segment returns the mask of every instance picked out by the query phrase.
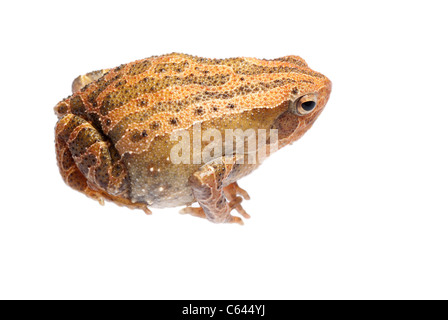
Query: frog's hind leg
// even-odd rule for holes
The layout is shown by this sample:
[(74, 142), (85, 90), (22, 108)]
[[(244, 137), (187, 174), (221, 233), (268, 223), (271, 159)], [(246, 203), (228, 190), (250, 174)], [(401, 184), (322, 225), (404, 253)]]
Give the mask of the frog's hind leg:
[(241, 203), (243, 199), (238, 195), (242, 195), (245, 199), (249, 199), (247, 192), (239, 187), (237, 183), (231, 181), (237, 179), (239, 174), (243, 173), (242, 167), (251, 170), (257, 165), (250, 165), (240, 166), (236, 164), (235, 157), (219, 160), (205, 165), (192, 175), (190, 182), (195, 197), (201, 208), (190, 207), (184, 208), (181, 212), (204, 218), (216, 223), (236, 223), (243, 224), (242, 218), (233, 216), (229, 213), (235, 208), (244, 218), (250, 218), (246, 211), (242, 208)]
[(101, 69), (103, 70), (98, 70), (87, 73), (88, 74), (78, 76), (73, 82), (72, 85), (72, 92), (74, 93), (78, 91), (82, 88), (90, 83), (99, 79), (107, 73), (110, 69)]
[(121, 206), (126, 206), (134, 209), (136, 208), (144, 210), (147, 214), (151, 213), (146, 204), (140, 203), (132, 203), (127, 195), (129, 188), (126, 170), (119, 157), (104, 139), (102, 135), (88, 122), (80, 117), (72, 114), (68, 114), (57, 122), (56, 130), (56, 149), (57, 159), (61, 174), (65, 182), (74, 189), (81, 192), (103, 204), (105, 199), (111, 201)]

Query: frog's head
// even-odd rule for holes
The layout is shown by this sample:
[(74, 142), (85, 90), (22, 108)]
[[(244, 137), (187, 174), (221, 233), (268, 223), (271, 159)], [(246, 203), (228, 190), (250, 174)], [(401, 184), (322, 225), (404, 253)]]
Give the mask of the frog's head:
[(277, 123), (279, 130), (279, 137), (282, 145), (286, 145), (299, 139), (312, 125), (323, 110), (330, 96), (332, 85), (331, 81), (323, 75), (310, 69), (307, 65), (300, 57), (290, 56), (281, 59), (297, 65), (297, 71), (289, 75), (294, 81), (289, 92), (286, 93), (287, 97), (288, 111), (277, 119)]

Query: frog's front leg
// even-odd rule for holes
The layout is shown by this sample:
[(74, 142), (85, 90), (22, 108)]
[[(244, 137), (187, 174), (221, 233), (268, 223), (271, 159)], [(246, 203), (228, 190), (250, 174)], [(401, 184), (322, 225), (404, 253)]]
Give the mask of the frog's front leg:
[(127, 171), (118, 153), (95, 127), (84, 119), (73, 114), (68, 114), (59, 120), (56, 127), (56, 147), (57, 159), (61, 174), (67, 184), (73, 188), (104, 204), (104, 199), (115, 202), (116, 204), (129, 207), (143, 209), (147, 214), (151, 213), (145, 204), (141, 203), (132, 203), (129, 199), (129, 183), (127, 177)]
[(196, 200), (199, 204), (201, 208), (188, 207), (183, 209), (180, 213), (186, 213), (205, 218), (216, 223), (236, 223), (243, 224), (242, 219), (229, 213), (235, 208), (244, 218), (251, 218), (241, 206), (242, 198), (238, 195), (242, 195), (245, 199), (249, 199), (247, 192), (239, 187), (235, 181), (247, 170), (252, 172), (254, 165), (242, 165), (236, 163), (236, 157), (227, 158), (223, 158), (205, 165), (192, 175), (190, 179), (190, 185)]

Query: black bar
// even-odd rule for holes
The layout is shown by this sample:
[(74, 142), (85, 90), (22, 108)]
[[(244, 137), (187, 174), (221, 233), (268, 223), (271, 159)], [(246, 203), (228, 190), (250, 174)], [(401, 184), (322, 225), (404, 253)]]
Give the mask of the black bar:
[(299, 301), (247, 300), (192, 300), (186, 300), (184, 301), (147, 301), (145, 304), (149, 302), (152, 310), (160, 314), (165, 315), (169, 318), (178, 319), (280, 319), (284, 320), (297, 318), (302, 313), (298, 307)]

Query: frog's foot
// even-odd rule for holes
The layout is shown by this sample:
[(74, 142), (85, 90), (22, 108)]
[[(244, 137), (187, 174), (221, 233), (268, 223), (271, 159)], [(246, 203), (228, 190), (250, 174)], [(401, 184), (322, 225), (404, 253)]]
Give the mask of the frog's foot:
[(190, 177), (189, 182), (196, 200), (199, 204), (201, 208), (185, 208), (182, 213), (187, 213), (206, 218), (210, 221), (216, 223), (236, 223), (243, 224), (242, 218), (231, 215), (231, 211), (235, 209), (245, 218), (250, 218), (246, 211), (242, 208), (241, 203), (244, 198), (249, 200), (249, 196), (246, 191), (239, 187), (235, 181), (243, 170), (253, 170), (257, 166), (246, 165), (242, 167), (237, 164), (238, 160), (236, 156), (232, 156), (214, 160), (204, 165)]
[[(192, 207), (188, 206), (179, 211), (182, 214), (189, 214), (195, 217), (204, 218), (204, 219), (208, 219), (208, 218), (204, 211), (202, 207)], [(225, 222), (230, 223), (238, 223), (236, 224), (244, 225), (244, 223), (242, 219), (241, 218), (229, 215), (229, 219)]]
[[(245, 200), (249, 200), (250, 198), (249, 194), (243, 189), (238, 186), (237, 182), (234, 182), (223, 188), (223, 189), (225, 196), (229, 202), (229, 206), (233, 209), (234, 209), (245, 218), (249, 220), (250, 216), (243, 208), (241, 204), (244, 198)], [(241, 195), (242, 197), (238, 196)]]
[(195, 217), (203, 218), (205, 219), (207, 218), (202, 208), (200, 207), (193, 207), (187, 206), (179, 211), (180, 214), (189, 214)]

